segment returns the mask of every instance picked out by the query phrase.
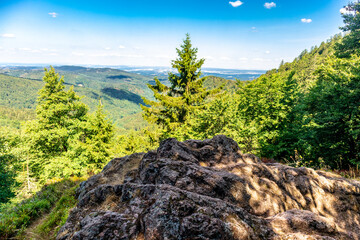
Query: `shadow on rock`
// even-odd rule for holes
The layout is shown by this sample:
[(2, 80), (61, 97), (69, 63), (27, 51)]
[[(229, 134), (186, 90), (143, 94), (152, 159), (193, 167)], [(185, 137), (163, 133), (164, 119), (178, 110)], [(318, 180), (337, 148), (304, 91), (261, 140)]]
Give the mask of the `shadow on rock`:
[(163, 141), (157, 151), (136, 154), (113, 160), (97, 175), (82, 183), (78, 191), (78, 205), (72, 210), (67, 221), (58, 234), (57, 239), (180, 239), (328, 239), (360, 239), (359, 209), (360, 203), (360, 184), (328, 173), (305, 168), (294, 168), (274, 163), (262, 163), (256, 156), (249, 154), (242, 154), (236, 142), (224, 136), (217, 136), (212, 139), (201, 141), (192, 140), (181, 142), (171, 139)]

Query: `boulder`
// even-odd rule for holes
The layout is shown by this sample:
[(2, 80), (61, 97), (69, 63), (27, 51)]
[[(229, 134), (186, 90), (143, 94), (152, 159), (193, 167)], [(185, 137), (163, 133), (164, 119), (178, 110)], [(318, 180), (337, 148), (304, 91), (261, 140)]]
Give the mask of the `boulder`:
[(81, 184), (78, 190), (78, 204), (71, 212), (65, 224), (58, 233), (57, 240), (74, 239), (117, 239), (125, 240), (146, 239), (150, 240), (165, 239), (203, 240), (208, 239), (272, 239), (276, 240), (287, 239), (351, 239), (360, 240), (360, 182), (346, 179), (330, 173), (306, 168), (295, 168), (277, 163), (263, 163), (256, 156), (249, 154), (242, 154), (236, 142), (229, 138), (220, 135), (204, 141), (190, 140), (181, 143), (174, 139), (168, 139), (162, 142), (157, 150), (114, 159), (101, 172)]

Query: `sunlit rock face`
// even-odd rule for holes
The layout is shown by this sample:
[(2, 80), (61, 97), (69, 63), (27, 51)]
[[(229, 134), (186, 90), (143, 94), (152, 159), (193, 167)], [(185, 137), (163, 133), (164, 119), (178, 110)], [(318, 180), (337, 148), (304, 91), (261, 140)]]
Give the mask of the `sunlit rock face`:
[(82, 183), (78, 191), (79, 203), (71, 212), (67, 221), (58, 234), (57, 239), (120, 239), (124, 240), (145, 239), (182, 239), (186, 240), (219, 239), (326, 239), (360, 239), (360, 183), (342, 178), (328, 173), (305, 168), (294, 168), (274, 163), (263, 163), (254, 155), (242, 154), (236, 142), (224, 136), (217, 136), (210, 140), (198, 141), (192, 140), (181, 142), (171, 139), (163, 141), (158, 149), (144, 154), (135, 154), (122, 158), (112, 160), (101, 173)]

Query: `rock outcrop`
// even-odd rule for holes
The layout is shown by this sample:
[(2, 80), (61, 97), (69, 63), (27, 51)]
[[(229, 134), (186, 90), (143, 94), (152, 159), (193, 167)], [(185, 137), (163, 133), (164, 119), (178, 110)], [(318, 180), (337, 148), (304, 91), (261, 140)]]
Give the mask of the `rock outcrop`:
[(329, 173), (305, 168), (295, 168), (275, 163), (263, 163), (254, 155), (242, 154), (236, 142), (224, 136), (217, 136), (212, 139), (203, 141), (192, 140), (181, 142), (171, 139), (163, 141), (157, 151), (151, 151), (145, 154), (141, 153), (113, 160), (97, 175), (82, 183), (78, 191), (79, 202), (70, 214), (67, 221), (58, 234), (57, 240), (74, 239), (118, 239), (127, 240), (182, 239), (186, 240), (225, 239), (327, 239), (360, 239), (360, 182), (348, 180)]

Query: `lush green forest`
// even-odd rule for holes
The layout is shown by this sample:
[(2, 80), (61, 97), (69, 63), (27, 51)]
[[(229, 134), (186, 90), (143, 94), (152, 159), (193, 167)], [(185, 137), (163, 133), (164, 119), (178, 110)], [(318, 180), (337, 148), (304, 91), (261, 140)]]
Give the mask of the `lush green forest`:
[[(337, 35), (319, 45), (303, 51), (293, 62), (281, 62), (279, 68), (271, 70), (257, 79), (248, 82), (226, 80), (216, 77), (202, 77), (201, 68), (206, 59), (197, 59), (197, 48), (193, 47), (189, 34), (177, 50), (178, 58), (170, 62), (177, 73), (170, 73), (166, 82), (156, 79), (150, 80), (142, 76), (111, 69), (91, 69), (71, 66), (41, 70), (37, 69), (3, 69), (0, 80), (0, 238), (25, 235), (27, 227), (41, 215), (48, 212), (54, 206), (55, 210), (34, 230), (41, 235), (54, 234), (67, 216), (69, 209), (76, 204), (74, 192), (79, 181), (100, 171), (112, 158), (156, 148), (163, 139), (174, 137), (180, 140), (210, 138), (219, 134), (227, 135), (237, 141), (243, 152), (256, 154), (264, 159), (273, 159), (293, 165), (333, 170), (355, 171), (360, 163), (360, 75), (359, 14), (344, 15), (346, 36)], [(360, 3), (348, 5), (355, 12), (360, 12)]]
[[(98, 69), (66, 66), (68, 67), (59, 67), (64, 77), (66, 87), (74, 86), (75, 91), (82, 97), (82, 101), (88, 106), (91, 112), (95, 111), (99, 99), (101, 98), (104, 104), (105, 110), (116, 125), (124, 130), (131, 129), (139, 129), (147, 124), (143, 121), (130, 122), (126, 119), (133, 115), (141, 112), (139, 105), (142, 101), (140, 94), (143, 96), (151, 96), (145, 84), (150, 80), (140, 75), (112, 69)], [(6, 68), (1, 70), (0, 79), (0, 106), (15, 109), (35, 109), (36, 103), (37, 93), (43, 85), (41, 80), (43, 75), (43, 69), (36, 68), (36, 69), (20, 67)]]
[[(153, 99), (150, 89), (145, 85), (154, 81), (148, 77), (115, 69), (105, 68), (89, 68), (73, 66), (60, 66), (55, 69), (62, 76), (64, 76), (64, 83), (67, 88), (73, 86), (78, 95), (82, 97), (82, 101), (89, 107), (90, 112), (95, 112), (99, 99), (103, 101), (104, 109), (111, 120), (119, 129), (119, 131), (138, 130), (148, 125), (141, 117), (141, 109), (139, 104), (143, 104), (142, 96)], [(20, 121), (32, 119), (35, 115), (35, 111), (29, 109), (35, 109), (36, 105), (37, 93), (43, 85), (42, 80), (44, 73), (43, 68), (33, 67), (8, 67), (0, 69), (0, 111), (4, 113), (0, 115), (0, 126), (4, 126), (11, 125), (20, 128)], [(226, 82), (226, 88), (236, 89), (236, 81), (228, 80), (218, 77), (210, 76), (206, 78), (205, 87), (212, 88)], [(17, 119), (13, 118), (16, 111)], [(163, 83), (169, 84), (168, 80)], [(25, 113), (30, 115), (25, 117)]]

